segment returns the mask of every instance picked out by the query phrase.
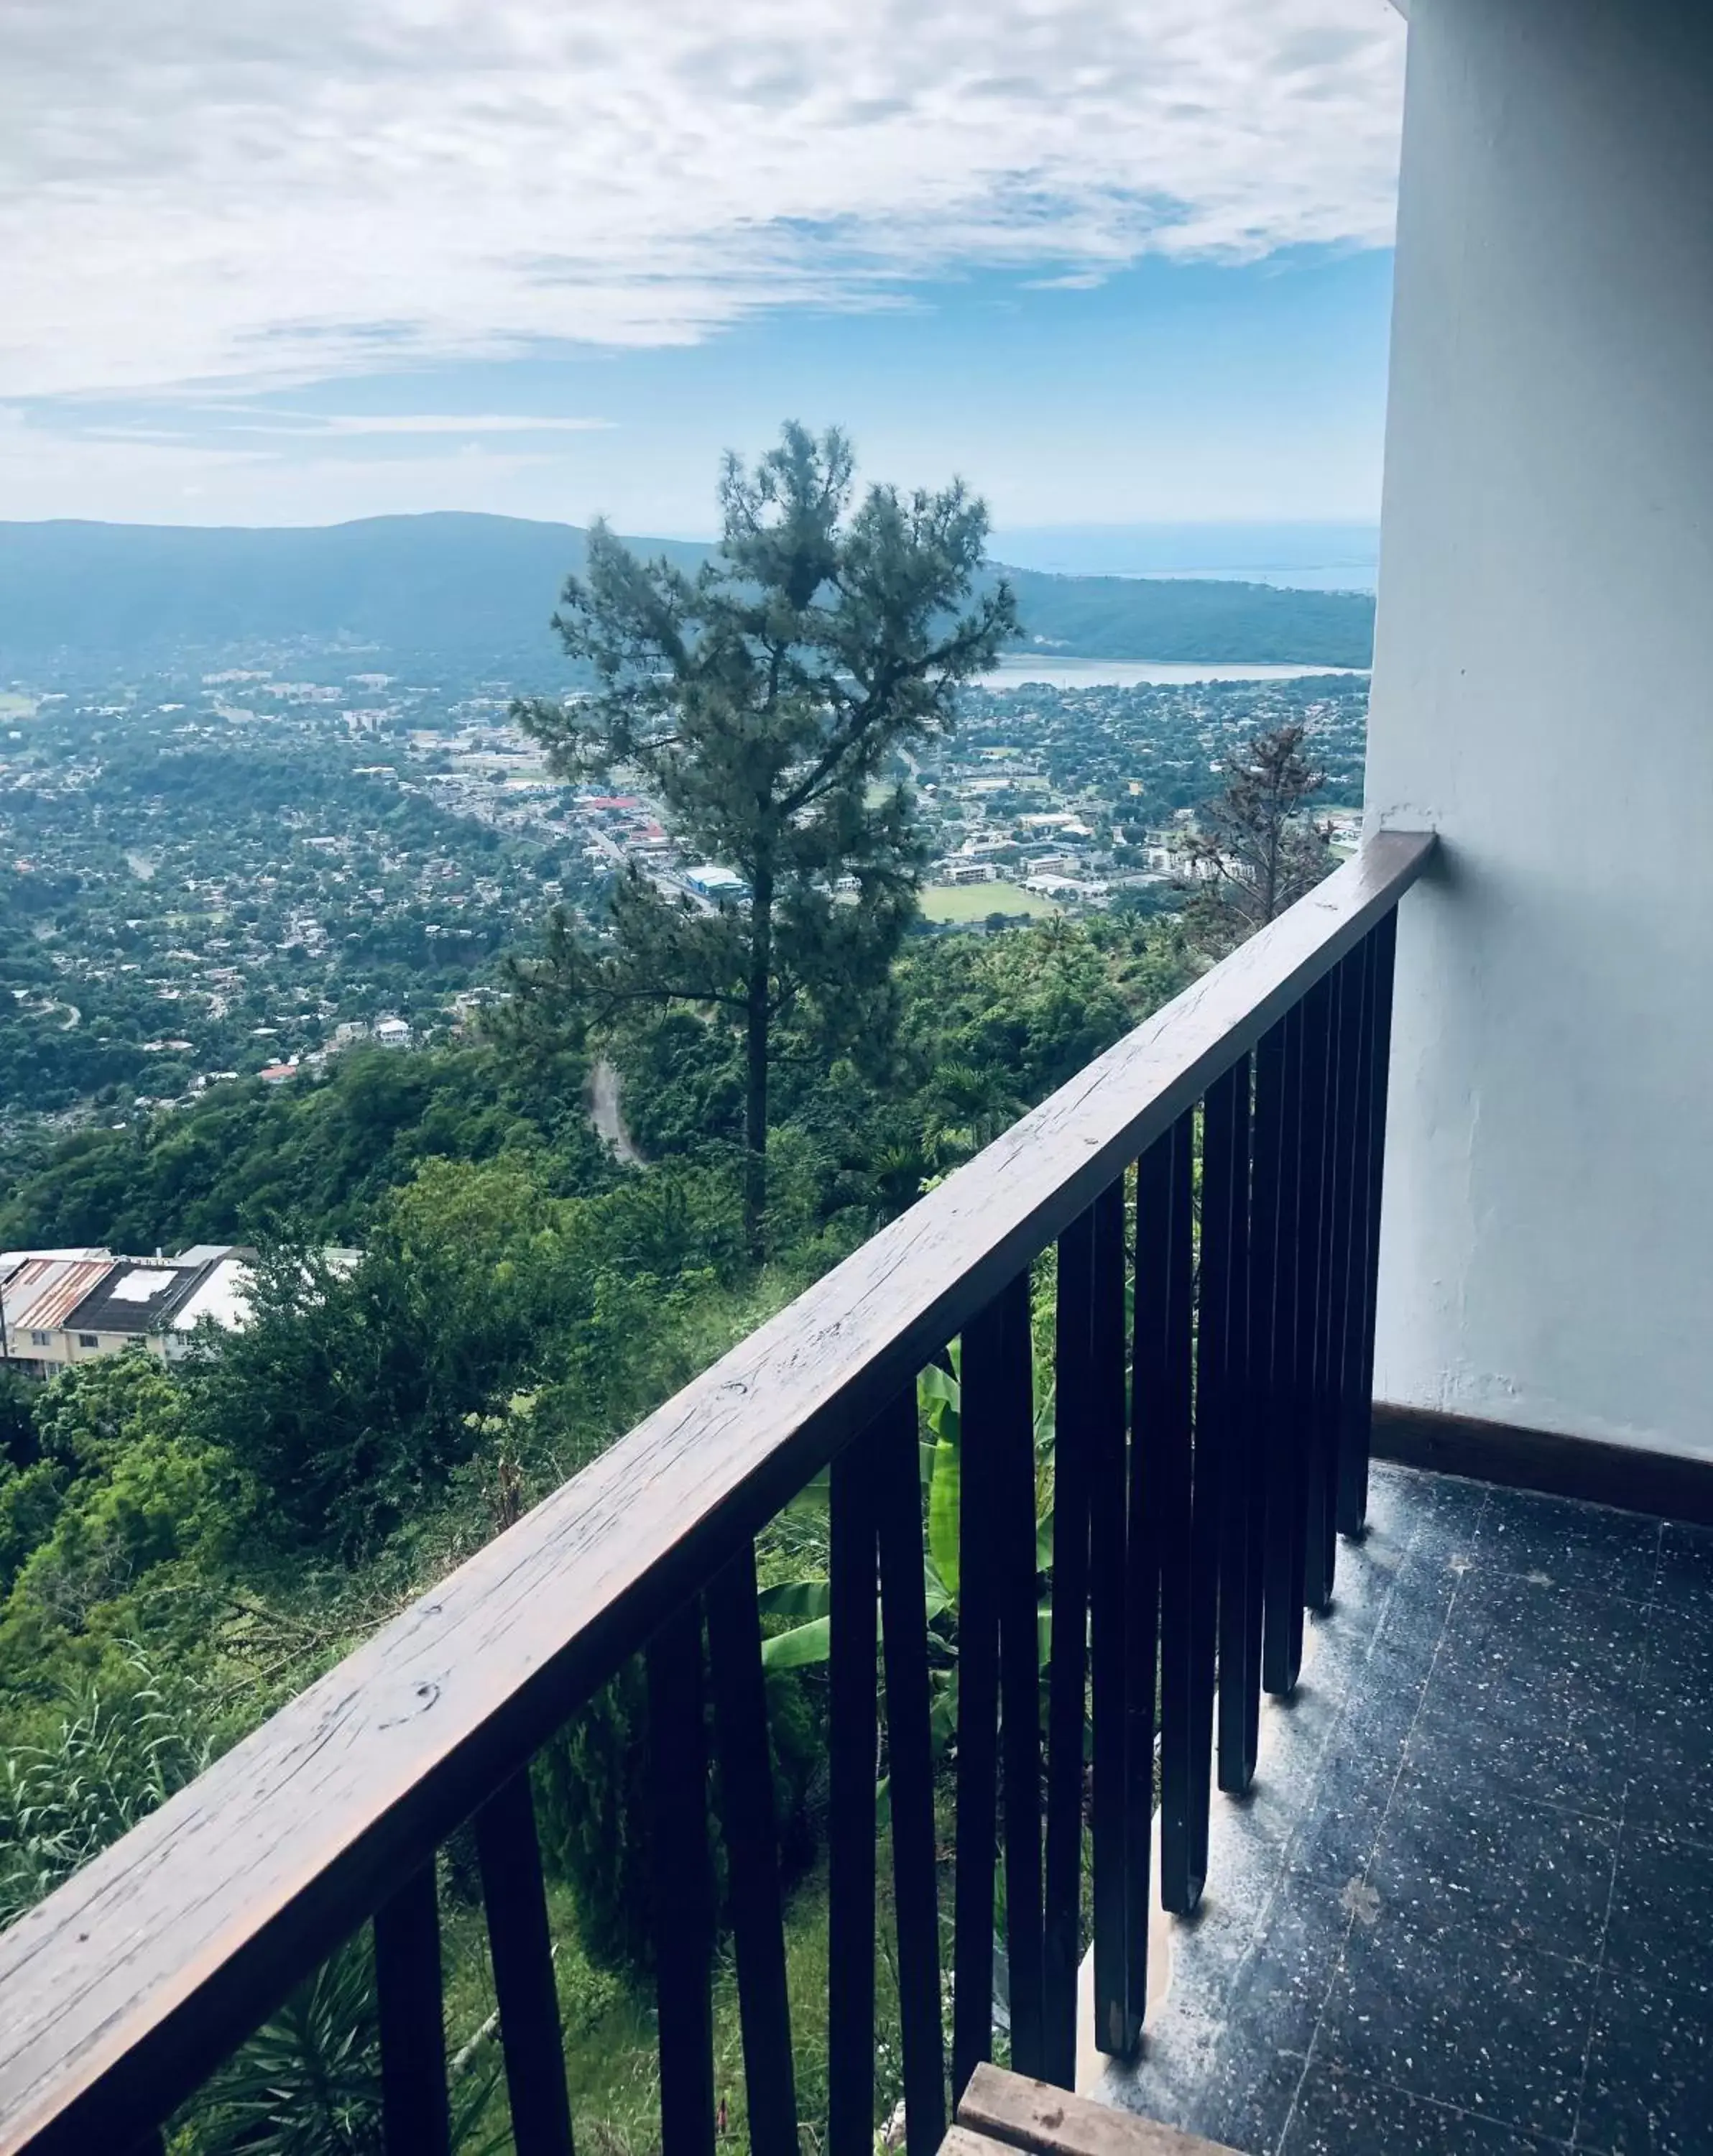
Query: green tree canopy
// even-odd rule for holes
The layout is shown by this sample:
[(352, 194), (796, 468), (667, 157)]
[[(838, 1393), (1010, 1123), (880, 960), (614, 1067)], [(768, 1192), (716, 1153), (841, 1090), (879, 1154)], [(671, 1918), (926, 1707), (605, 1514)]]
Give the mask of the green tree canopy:
[(952, 726), (958, 686), (991, 663), (1016, 625), (1013, 598), (1003, 581), (972, 600), (988, 527), (985, 507), (957, 482), (936, 494), (874, 485), (853, 512), (852, 450), (836, 430), (818, 439), (794, 423), (752, 471), (728, 455), (721, 483), (721, 544), (694, 576), (664, 558), (643, 562), (599, 523), (591, 531), (586, 577), (569, 578), (555, 624), (568, 654), (592, 666), (599, 687), (582, 701), (520, 703), (517, 715), (563, 775), (632, 774), (649, 789), (681, 845), (741, 876), (746, 896), (707, 909), (632, 870), (618, 885), (609, 943), (595, 949), (562, 932), (551, 941), (536, 985), (573, 1009), (600, 1014), (641, 1000), (703, 1004), (741, 1019), (746, 1043), (746, 1214), (751, 1248), (759, 1250), (765, 1203), (770, 1040), (775, 1021), (805, 998), (818, 1003), (833, 1027), (859, 1029), (914, 914), (921, 853), (905, 787), (884, 783), (893, 752)]
[(1182, 850), (1181, 859), (1194, 881), (1185, 917), (1191, 931), (1218, 956), (1231, 949), (1310, 890), (1335, 865), (1326, 831), (1306, 813), (1307, 804), (1324, 785), (1326, 775), (1304, 752), (1307, 727), (1299, 721), (1259, 734), (1228, 761), (1224, 789), (1198, 812), (1198, 830)]

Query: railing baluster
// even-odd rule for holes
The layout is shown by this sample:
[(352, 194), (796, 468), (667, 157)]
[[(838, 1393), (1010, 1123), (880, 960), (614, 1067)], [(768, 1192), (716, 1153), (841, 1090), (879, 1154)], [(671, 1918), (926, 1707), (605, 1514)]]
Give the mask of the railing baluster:
[[(1131, 1559), (1136, 1554), (1130, 1517), (1137, 1510), (1127, 1475), (1125, 1373), (1125, 1188), (1120, 1179), (1096, 1199), (1093, 1214), (1089, 1464), (1094, 1948), (1095, 2043), (1103, 2052), (1127, 2056), (1135, 2048), (1146, 1992), (1152, 1774), (1154, 1603), (1131, 1594)], [(1150, 1676), (1134, 1702), (1126, 1676), (1133, 1629), (1145, 1618)], [(1133, 1804), (1131, 1763), (1139, 1745), (1138, 1786)]]
[(1305, 1040), (1305, 1177), (1313, 1202), (1303, 1229), (1312, 1293), (1305, 1298), (1301, 1318), (1304, 1328), (1305, 1602), (1322, 1613), (1331, 1605), (1333, 1588), (1336, 1401), (1329, 1357), (1337, 1299), (1335, 1267), (1341, 1242), (1336, 1232), (1339, 1043), (1342, 1024), (1342, 968), (1336, 966), (1310, 993), (1313, 1001)]
[(1311, 1540), (1319, 1538), (1321, 1479), (1316, 1387), (1321, 1302), (1325, 1289), (1326, 1169), (1332, 988), (1329, 974), (1310, 988), (1297, 1009), (1300, 1046), (1298, 1119), (1293, 1414), (1296, 1444), (1297, 1514), (1292, 1555), (1295, 1575), (1292, 1634), (1294, 1671), (1300, 1668), (1304, 1613), (1311, 1599), (1309, 1553)]
[(958, 1673), (952, 2089), (953, 2111), (976, 2066), (989, 2056), (992, 2049), (999, 1640), (998, 1494), (992, 1470), (993, 1435), (1002, 1409), (1000, 1377), (1003, 1365), (1003, 1300), (997, 1299), (966, 1327), (962, 1340), (959, 1662)]
[(1358, 1351), (1350, 1414), (1341, 1435), (1337, 1525), (1346, 1535), (1360, 1532), (1366, 1514), (1374, 1369), (1376, 1308), (1397, 929), (1396, 909), (1384, 916), (1367, 938), (1368, 964), (1367, 1023), (1364, 1031), (1361, 1118), (1362, 1248), (1357, 1322)]
[[(1132, 1453), (1140, 1455), (1145, 1507), (1150, 1513), (1159, 1583), (1159, 1672), (1161, 1758), (1161, 1898), (1167, 1910), (1184, 1914), (1194, 1907), (1203, 1881), (1195, 1873), (1191, 1818), (1195, 1807), (1196, 1720), (1203, 1707), (1212, 1717), (1211, 1682), (1205, 1697), (1198, 1697), (1195, 1666), (1192, 1407), (1193, 1183), (1194, 1116), (1187, 1111), (1141, 1158), (1138, 1175)], [(1148, 1590), (1132, 1550), (1132, 1578)], [(1130, 1672), (1132, 1690), (1146, 1672), (1134, 1666)]]
[(885, 1714), (907, 2156), (935, 2156), (946, 2132), (945, 2067), (941, 2034), (937, 1872), (916, 1400), (914, 1385), (876, 1419), (871, 1471), (875, 1480), (885, 1686)]
[[(1126, 1474), (1121, 1507), (1124, 1524), (1123, 1791), (1126, 2051), (1132, 2054), (1140, 2042), (1146, 2000), (1152, 1890), (1160, 1597), (1158, 1522), (1146, 1473), (1146, 1455), (1134, 1436), (1134, 1394), (1126, 1393), (1126, 1312), (1123, 1209), (1116, 1205), (1096, 1219), (1096, 1367), (1125, 1456)], [(1142, 1302), (1139, 1288), (1131, 1297), (1128, 1348), (1132, 1363)], [(1136, 1248), (1140, 1265), (1142, 1171), (1137, 1163)]]
[[(1205, 1220), (1199, 1257), (1193, 1245), (1186, 1256), (1187, 1316), (1178, 1346), (1179, 1415), (1193, 1428), (1192, 1486), (1189, 1557), (1188, 1768), (1186, 1850), (1191, 1907), (1199, 1902), (1208, 1872), (1215, 1703), (1221, 1513), (1228, 1449), (1218, 1377), (1213, 1379), (1207, 1421), (1203, 1419), (1201, 1314), (1198, 1307), (1206, 1254)], [(1185, 1163), (1184, 1210), (1193, 1224), (1192, 1168)], [(1204, 1101), (1203, 1119), (1203, 1204), (1207, 1169), (1207, 1105)]]
[(706, 1774), (700, 1607), (693, 1599), (659, 1629), (647, 1649), (654, 1885), (662, 2143), (664, 2156), (712, 2156), (715, 2132), (710, 1984), (715, 1913), (707, 1836)]
[(879, 1726), (876, 1690), (877, 1554), (874, 1481), (860, 1442), (835, 1457), (832, 1468), (829, 1863), (829, 2146), (834, 2156), (868, 2156), (873, 2144), (876, 1856), (875, 1774)]
[(1026, 1269), (1003, 1294), (1002, 1394), (993, 1445), (993, 1472), (1000, 1483), (998, 1527), (1000, 1537), (1001, 1671), (1006, 1943), (1012, 2065), (1019, 2074), (1038, 2076), (1042, 2047), (1044, 1967), (1039, 1697), (1040, 1682), (1030, 1275)]
[(1252, 1199), (1250, 1341), (1252, 1439), (1260, 1455), (1264, 1486), (1262, 1681), (1266, 1691), (1282, 1696), (1293, 1688), (1298, 1670), (1292, 1647), (1293, 1532), (1300, 1511), (1292, 1414), (1295, 1215), (1296, 1023), (1293, 1011), (1264, 1034), (1257, 1050)]
[(1360, 978), (1359, 1018), (1355, 1038), (1352, 1096), (1350, 1295), (1341, 1384), (1336, 1522), (1339, 1532), (1351, 1535), (1361, 1531), (1366, 1509), (1367, 1419), (1362, 1397), (1367, 1334), (1372, 1312), (1367, 1293), (1371, 1145), (1373, 1116), (1373, 1039), (1377, 988), (1375, 932), (1370, 932), (1351, 955)]
[(1246, 1790), (1255, 1770), (1251, 1701), (1259, 1697), (1259, 1577), (1251, 1561), (1260, 1551), (1250, 1520), (1259, 1498), (1246, 1402), (1247, 1380), (1251, 1065), (1247, 1055), (1209, 1089), (1204, 1104), (1197, 1386), (1198, 1450), (1218, 1457), (1218, 1511), (1217, 1634), (1219, 1787), (1233, 1794)]
[(798, 2156), (798, 2138), (774, 1798), (754, 1545), (746, 1542), (735, 1558), (711, 1580), (705, 1598), (721, 1787), (721, 1824), (730, 1867), (729, 1887), (736, 1953), (750, 2142), (754, 2156)]
[(1354, 1317), (1358, 1301), (1357, 1271), (1362, 1245), (1360, 1212), (1363, 1179), (1358, 1173), (1358, 1107), (1363, 1033), (1367, 1022), (1366, 951), (1359, 945), (1335, 969), (1327, 1178), (1327, 1291), (1322, 1317), (1317, 1409), (1322, 1432), (1317, 1548), (1310, 1551), (1311, 1597), (1322, 1609), (1330, 1606), (1336, 1584), (1337, 1521), (1346, 1424), (1359, 1343)]
[(1055, 1335), (1055, 1414), (1044, 1920), (1044, 2002), (1041, 2078), (1068, 2090), (1074, 2086), (1088, 1676), (1087, 1633), (1090, 1573), (1090, 1480), (1093, 1446), (1094, 1214), (1085, 1213), (1059, 1238)]
[(440, 1943), (434, 1867), (432, 1859), (376, 1912), (373, 1930), (381, 2057), (384, 2143), (390, 2156), (445, 2156), (450, 2147)]
[(475, 1816), (475, 1830), (514, 2137), (519, 2156), (572, 2156), (572, 2138), (541, 1863), (529, 1774), (526, 1767), (500, 1789)]

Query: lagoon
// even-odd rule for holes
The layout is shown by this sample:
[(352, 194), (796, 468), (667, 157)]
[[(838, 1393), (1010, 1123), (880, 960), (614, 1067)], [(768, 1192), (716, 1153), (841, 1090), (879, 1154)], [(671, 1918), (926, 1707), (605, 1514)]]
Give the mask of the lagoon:
[(1231, 681), (1256, 682), (1336, 675), (1367, 678), (1368, 670), (1282, 664), (1233, 665), (1041, 658), (1019, 655), (1003, 658), (997, 668), (976, 676), (973, 685), (990, 690), (1017, 689), (1031, 683), (1063, 689)]

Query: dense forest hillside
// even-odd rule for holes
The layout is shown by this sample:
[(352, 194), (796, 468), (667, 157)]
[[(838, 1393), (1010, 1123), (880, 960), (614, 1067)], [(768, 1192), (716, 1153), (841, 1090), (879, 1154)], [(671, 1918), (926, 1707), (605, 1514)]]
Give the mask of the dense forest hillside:
[[(1176, 988), (1187, 964), (1174, 927), (1115, 917), (917, 942), (900, 963), (890, 1016), (852, 1055), (795, 1023), (781, 1042), (768, 1260), (754, 1265), (742, 1230), (741, 1060), (733, 1034), (687, 1009), (639, 1017), (603, 1037), (645, 1167), (620, 1166), (592, 1136), (584, 1106), (592, 1044), (519, 1011), (472, 1046), (341, 1057), (326, 1079), (270, 1092), (254, 1081), (136, 1128), (74, 1132), (0, 1206), (0, 1245), (108, 1236), (142, 1246), (244, 1236), (262, 1245), (248, 1327), (170, 1365), (138, 1351), (80, 1363), (44, 1386), (0, 1372), (0, 1926), (21, 1912), (418, 1593), (569, 1475)], [(615, 1681), (540, 1755), (535, 1785), (572, 2087), (594, 2146), (639, 2153), (658, 2147), (645, 1844), (634, 1773), (643, 1711), (633, 1673)], [(174, 2133), (173, 2156), (250, 2156), (264, 2147), (360, 2156), (378, 2146), (379, 2083), (367, 1947), (360, 1937), (219, 2075)], [(804, 2118), (826, 2118), (825, 1671), (787, 1661), (767, 1679)], [(440, 1877), (450, 2039), (473, 2061), (460, 2084), (460, 2150), (508, 2148), (480, 1906), (467, 1837), (448, 1846)], [(765, 1584), (825, 1578), (827, 1522), (812, 1512), (770, 1529), (759, 1553)], [(897, 2102), (896, 1996), (882, 1987), (880, 2100)], [(737, 2014), (728, 1969), (715, 2000), (721, 2058), (737, 2057)], [(733, 2073), (732, 2147), (746, 2146), (741, 2076)], [(328, 1240), (361, 1245), (354, 1270), (323, 1260)]]
[[(489, 516), (443, 513), (369, 519), (324, 528), (221, 529), (70, 522), (0, 523), (0, 672), (28, 674), (72, 655), (143, 664), (177, 652), (340, 646), (388, 662), (431, 659), (499, 665), (552, 657), (547, 624), (565, 575), (582, 567), (587, 535), (581, 527)], [(1175, 661), (1367, 665), (1372, 651), (1372, 600), (1363, 593), (1310, 592), (1233, 583), (1056, 576), (1014, 570), (1025, 648), (1099, 657)], [(693, 567), (708, 550), (690, 542), (647, 540), (634, 543)]]

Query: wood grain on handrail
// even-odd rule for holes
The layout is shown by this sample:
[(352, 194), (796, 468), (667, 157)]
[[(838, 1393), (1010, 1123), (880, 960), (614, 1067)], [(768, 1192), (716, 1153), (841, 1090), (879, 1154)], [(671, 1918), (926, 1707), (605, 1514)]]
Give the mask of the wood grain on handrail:
[(1380, 920), (1422, 873), (1435, 843), (1430, 834), (1382, 833), (1322, 885), (1139, 1027), (229, 1753), (0, 1937), (0, 2153), (121, 2148), (190, 2092), (309, 1970), (388, 1897), (676, 1607), (906, 1385), (919, 1368)]

